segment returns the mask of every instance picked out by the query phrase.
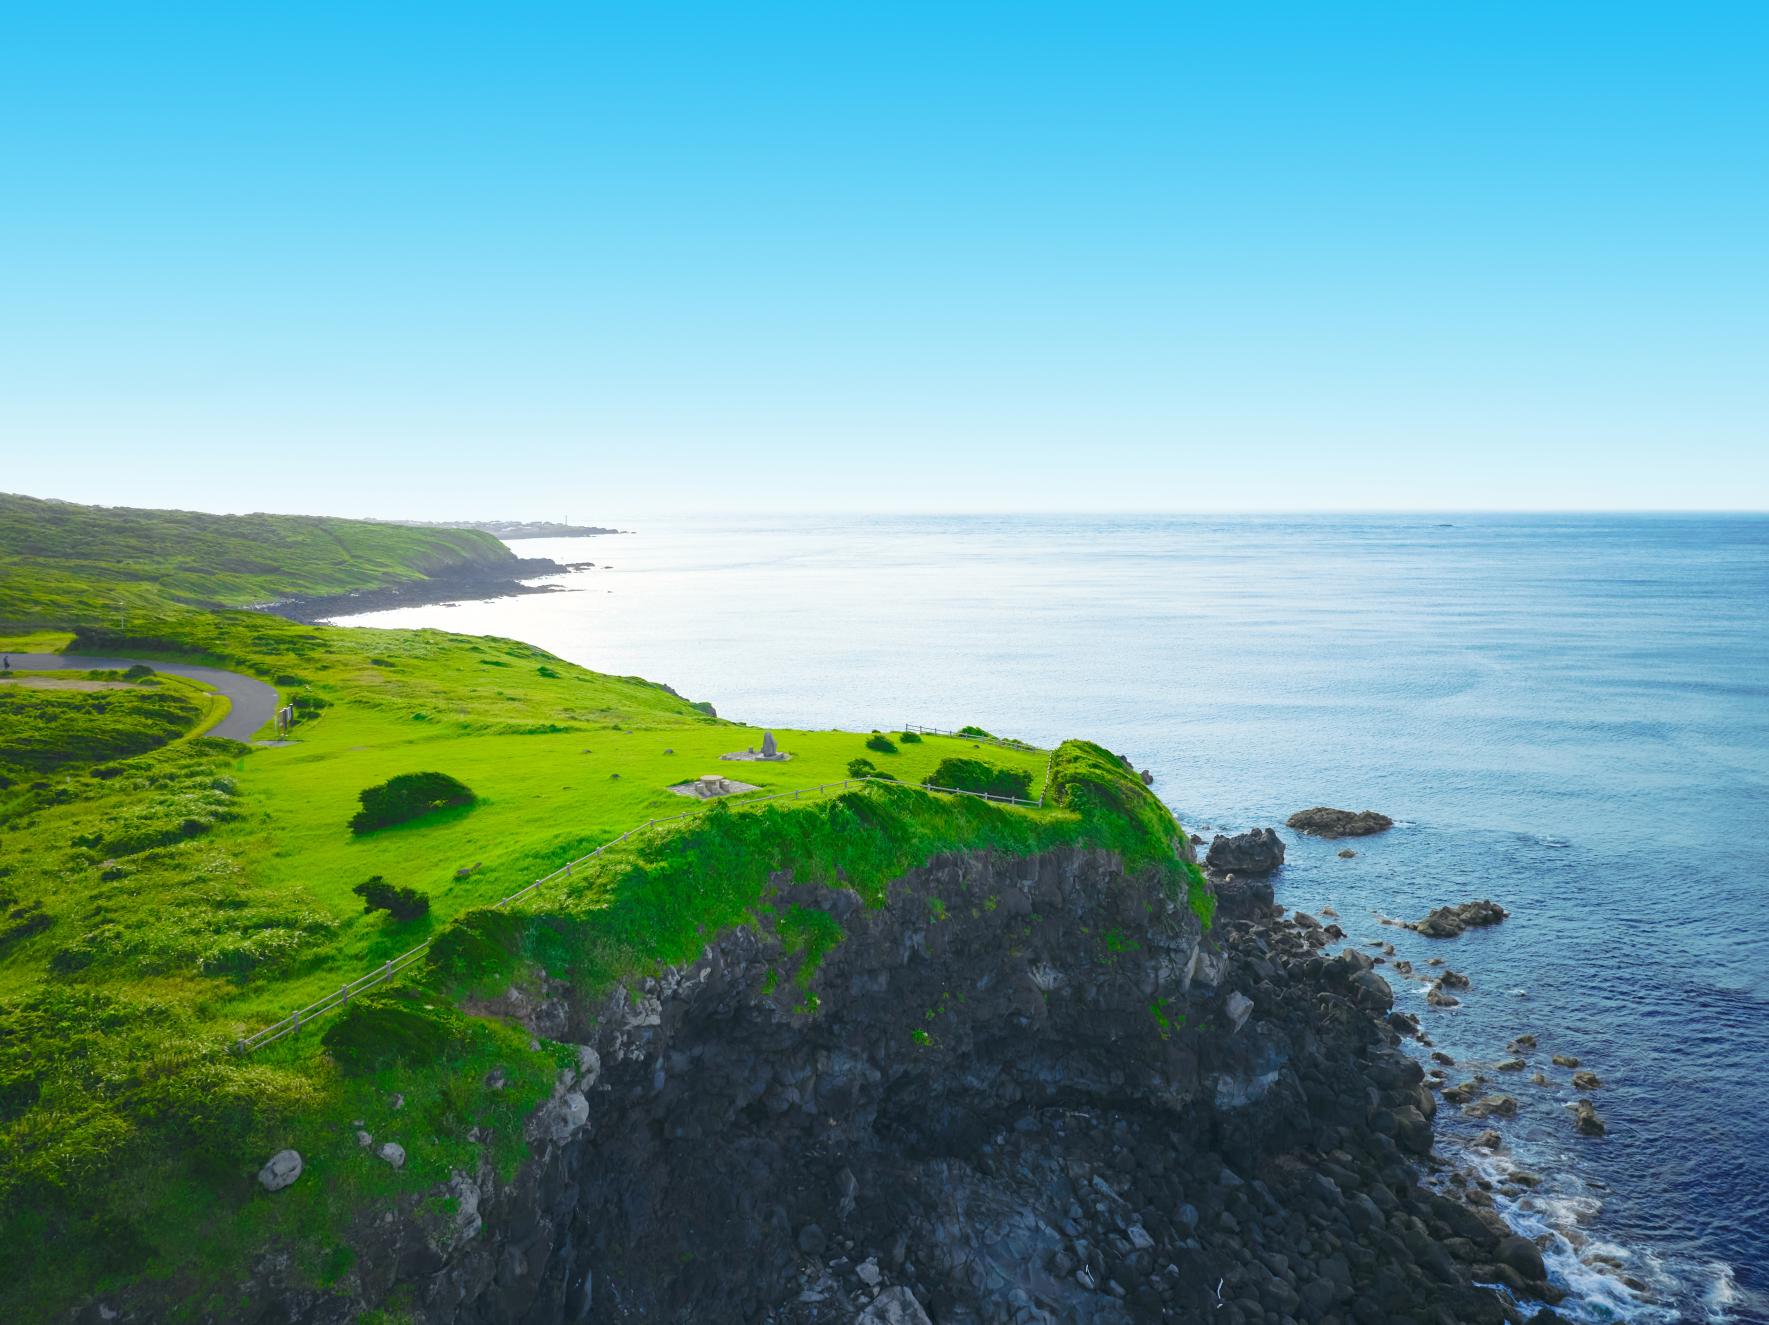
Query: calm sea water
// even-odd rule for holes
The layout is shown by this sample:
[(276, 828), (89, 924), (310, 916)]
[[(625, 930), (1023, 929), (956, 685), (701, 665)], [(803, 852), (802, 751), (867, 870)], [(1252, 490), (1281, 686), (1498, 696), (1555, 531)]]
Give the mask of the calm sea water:
[[(637, 535), (520, 543), (523, 554), (604, 563), (561, 580), (571, 592), (354, 617), (364, 624), (436, 625), (526, 639), (594, 669), (660, 679), (727, 716), (783, 726), (978, 725), (1045, 743), (1080, 734), (1132, 755), (1190, 828), (1241, 831), (1318, 803), (1386, 811), (1401, 823), (1342, 861), (1333, 845), (1293, 835), (1279, 900), (1313, 912), (1332, 905), (1354, 939), (1391, 939), (1403, 957), (1442, 955), (1474, 981), (1459, 1010), (1426, 1009), (1422, 987), (1396, 979), (1397, 997), (1465, 1070), (1504, 1058), (1506, 1041), (1526, 1030), (1600, 1074), (1605, 1139), (1574, 1135), (1565, 1070), (1546, 1089), (1503, 1075), (1524, 1109), (1507, 1128), (1510, 1159), (1545, 1178), (1536, 1196), (1506, 1210), (1520, 1229), (1556, 1235), (1550, 1260), (1579, 1320), (1769, 1320), (1769, 845), (1769, 517), (849, 517), (648, 523)], [(1433, 905), (1489, 895), (1513, 911), (1507, 924), (1444, 944), (1378, 926), (1375, 914), (1417, 916)], [(1439, 1126), (1450, 1151), (1477, 1126), (1455, 1117)]]

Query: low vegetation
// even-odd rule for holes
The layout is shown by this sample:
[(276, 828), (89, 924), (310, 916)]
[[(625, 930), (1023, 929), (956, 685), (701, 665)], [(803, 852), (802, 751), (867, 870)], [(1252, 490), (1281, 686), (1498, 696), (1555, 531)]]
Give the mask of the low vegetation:
[(386, 911), (397, 921), (406, 921), (420, 918), (428, 913), (430, 902), (426, 895), (408, 886), (398, 886), (386, 883), (378, 874), (355, 887), (351, 891), (362, 898), (364, 912)]
[(471, 789), (457, 779), (439, 772), (417, 772), (397, 775), (378, 785), (365, 789), (359, 793), (361, 808), (349, 821), (352, 832), (360, 834), (412, 821), (444, 809), (470, 806), (477, 800)]
[(1031, 799), (1032, 776), (1027, 770), (1005, 767), (969, 757), (949, 757), (941, 761), (928, 780), (931, 785), (972, 792), (1023, 799)]
[(126, 758), (163, 746), (199, 726), (208, 708), (199, 690), (152, 681), (135, 682), (64, 672), (34, 676), (16, 673), (0, 684), (0, 780), (0, 788), (29, 777)]

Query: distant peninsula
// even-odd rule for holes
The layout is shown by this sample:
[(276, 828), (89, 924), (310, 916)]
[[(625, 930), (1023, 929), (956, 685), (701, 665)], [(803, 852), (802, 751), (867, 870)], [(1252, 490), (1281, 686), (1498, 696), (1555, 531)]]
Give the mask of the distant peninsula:
[(387, 522), (417, 528), (452, 528), (472, 530), (487, 533), (506, 541), (523, 539), (610, 535), (632, 532), (613, 528), (575, 525), (552, 521), (489, 520), (483, 521), (439, 521), (399, 520)]

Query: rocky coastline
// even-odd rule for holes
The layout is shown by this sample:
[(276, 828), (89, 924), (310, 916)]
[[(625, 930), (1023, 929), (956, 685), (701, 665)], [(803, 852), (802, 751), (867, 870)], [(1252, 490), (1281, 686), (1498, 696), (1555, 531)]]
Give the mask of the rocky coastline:
[[(1273, 907), (1268, 884), (1218, 884), (1218, 913), (1208, 929), (1158, 881), (1100, 850), (1063, 849), (1028, 859), (976, 853), (940, 857), (898, 881), (886, 908), (865, 908), (853, 894), (776, 879), (775, 906), (815, 906), (838, 918), (845, 936), (811, 972), (798, 968), (773, 934), (746, 927), (717, 937), (696, 962), (591, 1002), (563, 983), (508, 991), (481, 1010), (520, 1019), (538, 1035), (579, 1044), (576, 1063), (528, 1125), (531, 1157), (507, 1180), (486, 1161), (419, 1204), (363, 1216), (353, 1269), (328, 1288), (313, 1288), (272, 1251), (253, 1269), (245, 1321), (347, 1322), (398, 1299), (416, 1322), (706, 1321), (760, 1322), (972, 1325), (1209, 1320), (1231, 1325), (1421, 1321), (1441, 1325), (1525, 1319), (1512, 1300), (1551, 1301), (1541, 1256), (1434, 1155), (1430, 1083), (1399, 1043), (1408, 1029), (1372, 956), (1328, 950), (1335, 927)], [(153, 1320), (154, 1302), (95, 1300), (88, 1319)]]
[(493, 567), (470, 563), (437, 571), (422, 579), (400, 582), (340, 595), (293, 596), (260, 605), (261, 609), (308, 625), (342, 616), (466, 600), (480, 600), (561, 591), (561, 586), (535, 584), (528, 581), (591, 567), (593, 563), (561, 563), (545, 558), (518, 558)]

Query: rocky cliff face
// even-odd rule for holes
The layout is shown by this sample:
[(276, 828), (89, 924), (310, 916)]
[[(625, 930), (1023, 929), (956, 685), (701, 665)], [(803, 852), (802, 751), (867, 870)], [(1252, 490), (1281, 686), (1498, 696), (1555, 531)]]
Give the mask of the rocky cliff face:
[(1432, 1098), (1384, 1025), (1389, 991), (1364, 958), (1322, 956), (1320, 931), (1267, 920), (1222, 920), (1206, 934), (1187, 908), (1104, 852), (1068, 849), (1033, 858), (941, 857), (896, 884), (888, 908), (867, 910), (849, 893), (780, 884), (778, 902), (833, 912), (846, 934), (802, 984), (777, 938), (748, 929), (719, 937), (695, 964), (588, 1006), (562, 988), (504, 1004), (543, 1034), (580, 1043), (579, 1062), (529, 1124), (534, 1156), (508, 1184), (489, 1171), (454, 1176), (448, 1213), (365, 1219), (355, 1271), (329, 1291), (297, 1288), (268, 1260), (258, 1273), (259, 1320), (346, 1322), (363, 1308), (401, 1301), (420, 1322), (691, 1321), (845, 1322), (1404, 1321), (1499, 1321), (1505, 1310), (1471, 1279), (1526, 1285), (1541, 1272), (1488, 1215), (1420, 1190), (1413, 1161), (1430, 1150)]

